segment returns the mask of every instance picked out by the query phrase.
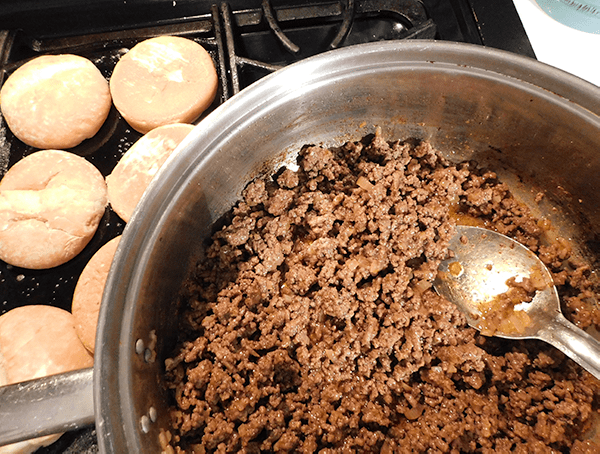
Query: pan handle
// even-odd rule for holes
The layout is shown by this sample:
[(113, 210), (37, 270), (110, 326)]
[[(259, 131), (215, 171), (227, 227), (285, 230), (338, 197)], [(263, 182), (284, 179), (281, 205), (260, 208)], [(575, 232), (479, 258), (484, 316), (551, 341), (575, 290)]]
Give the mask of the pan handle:
[(93, 368), (79, 370), (0, 387), (0, 446), (38, 437), (45, 435), (60, 433), (89, 426), (94, 424), (93, 383)]

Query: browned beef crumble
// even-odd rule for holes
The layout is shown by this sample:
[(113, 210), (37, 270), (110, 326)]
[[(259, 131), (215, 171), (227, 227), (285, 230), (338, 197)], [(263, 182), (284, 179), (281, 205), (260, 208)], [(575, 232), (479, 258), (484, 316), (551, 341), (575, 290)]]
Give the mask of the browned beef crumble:
[(598, 321), (598, 311), (588, 303), (595, 294), (588, 266), (573, 259), (566, 242), (543, 243), (545, 224), (533, 218), (526, 207), (516, 201), (494, 173), (480, 171), (472, 164), (451, 165), (440, 158), (428, 143), (387, 142), (379, 135), (335, 149), (307, 146), (299, 153), (299, 171), (282, 170), (271, 179), (257, 179), (246, 188), (243, 199), (233, 210), (231, 222), (214, 235), (213, 242), (185, 290), (180, 344), (166, 364), (167, 380), (173, 396), (169, 452), (379, 452), (386, 453), (441, 452), (571, 453), (599, 452), (594, 443), (579, 441), (598, 410), (599, 382), (553, 348), (535, 341), (521, 342), (485, 338), (469, 327), (456, 307), (436, 294), (431, 285), (440, 261), (447, 256), (447, 243), (457, 219), (471, 219), (515, 238), (537, 251), (553, 272), (565, 298), (566, 314), (582, 327)]

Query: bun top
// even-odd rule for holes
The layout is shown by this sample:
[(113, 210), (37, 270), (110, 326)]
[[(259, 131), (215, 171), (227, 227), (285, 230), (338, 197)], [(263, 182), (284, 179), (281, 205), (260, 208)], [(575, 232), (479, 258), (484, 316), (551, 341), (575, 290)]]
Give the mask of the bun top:
[(106, 178), (108, 191), (108, 197), (112, 208), (124, 221), (128, 222), (136, 206), (153, 177), (182, 140), (191, 132), (194, 126), (187, 124), (173, 124), (158, 127), (146, 134), (131, 146), (118, 162), (110, 175)]
[(108, 202), (106, 184), (103, 176), (96, 167), (80, 156), (60, 150), (42, 150), (27, 156), (11, 167), (0, 182), (0, 259), (15, 266), (33, 269), (42, 269), (57, 266), (71, 259), (81, 251), (93, 236), (105, 211)]
[(8, 77), (0, 92), (0, 107), (10, 129), (22, 142), (37, 148), (51, 148), (64, 149), (73, 147), (96, 134), (108, 116), (112, 104), (108, 83), (96, 66), (86, 58), (76, 55), (65, 54), (61, 55), (46, 55), (38, 57), (24, 64)]
[(57, 307), (41, 305), (31, 305), (15, 308), (0, 316), (0, 370), (3, 370), (6, 384), (10, 384), (93, 366), (93, 357), (85, 348), (76, 334), (74, 318), (71, 313)]
[(209, 53), (199, 44), (192, 40), (173, 36), (161, 36), (140, 42), (121, 58), (115, 67), (110, 80), (110, 89), (115, 107), (132, 127), (143, 134), (159, 126), (174, 123), (190, 123), (197, 119), (204, 110), (209, 107), (216, 95), (218, 84), (216, 69)]
[(98, 319), (105, 285), (121, 236), (119, 235), (102, 246), (92, 257), (83, 270), (77, 282), (72, 299), (71, 311), (75, 319), (75, 326), (78, 336), (85, 347), (93, 354), (95, 350), (95, 341)]

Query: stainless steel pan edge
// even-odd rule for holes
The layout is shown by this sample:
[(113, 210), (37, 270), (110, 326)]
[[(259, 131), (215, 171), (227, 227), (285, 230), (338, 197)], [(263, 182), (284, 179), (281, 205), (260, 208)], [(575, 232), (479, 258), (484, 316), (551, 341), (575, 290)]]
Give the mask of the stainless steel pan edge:
[[(100, 316), (94, 372), (94, 400), (100, 451), (107, 453), (138, 452), (160, 452), (159, 431), (167, 426), (166, 395), (161, 386), (162, 363), (173, 343), (177, 292), (214, 223), (234, 204), (248, 180), (267, 168), (263, 162), (275, 166), (305, 143), (339, 144), (349, 139), (358, 139), (380, 125), (387, 138), (427, 138), (451, 159), (477, 158), (520, 169), (558, 203), (581, 200), (573, 211), (574, 223), (593, 225), (600, 220), (600, 184), (595, 178), (600, 170), (600, 89), (575, 77), (532, 60), (504, 52), (463, 44), (416, 41), (376, 43), (341, 49), (300, 62), (259, 81), (217, 109), (198, 125), (153, 181), (124, 232), (107, 284)], [(570, 161), (583, 160), (583, 169)]]

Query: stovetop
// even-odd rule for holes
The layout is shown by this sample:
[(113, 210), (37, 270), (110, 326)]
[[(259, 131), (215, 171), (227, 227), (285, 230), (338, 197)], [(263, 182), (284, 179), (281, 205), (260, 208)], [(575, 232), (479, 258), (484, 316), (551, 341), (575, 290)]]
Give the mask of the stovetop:
[[(28, 59), (45, 53), (76, 53), (90, 58), (108, 79), (118, 58), (138, 41), (154, 36), (168, 34), (184, 36), (201, 43), (210, 53), (216, 64), (221, 84), (215, 107), (257, 80), (281, 67), (327, 50), (365, 42), (401, 39), (433, 39), (471, 43), (502, 49), (531, 57), (535, 56), (512, 0), (341, 0), (232, 0), (222, 3), (206, 0), (96, 0), (92, 2), (77, 0), (50, 0), (42, 1), (3, 0), (0, 10), (0, 85), (11, 72)], [(125, 224), (109, 209), (90, 245), (71, 262), (51, 270), (34, 271), (14, 268), (0, 261), (0, 315), (15, 307), (27, 304), (52, 304), (68, 310), (77, 278), (93, 253), (103, 244), (122, 232)], [(140, 137), (114, 112), (97, 137), (69, 150), (86, 157), (107, 176), (123, 153)], [(66, 434), (56, 443), (37, 452), (42, 453), (97, 453), (95, 429), (89, 428)], [(15, 139), (0, 119), (0, 178), (11, 165), (34, 150)]]
[(146, 37), (162, 34), (191, 36), (205, 44), (216, 46), (222, 76), (230, 79), (222, 84), (225, 98), (279, 67), (327, 50), (364, 42), (394, 39), (435, 39), (473, 43), (502, 49), (533, 57), (534, 53), (511, 0), (422, 0), (315, 0), (308, 2), (293, 0), (238, 0), (217, 4), (210, 1), (168, 0), (133, 2), (102, 0), (87, 3), (76, 0), (52, 0), (29, 5), (19, 0), (8, 0), (0, 12), (0, 30), (11, 30), (9, 55), (4, 55), (4, 62), (16, 64), (39, 53), (73, 52), (87, 54), (120, 46), (126, 47)]
[[(126, 1), (120, 0), (95, 0), (91, 2), (82, 2), (78, 0), (46, 0), (42, 2), (15, 0), (3, 0), (0, 16), (0, 29), (22, 29), (36, 36), (60, 36), (93, 33), (160, 23), (178, 22), (182, 19), (191, 19), (208, 13), (215, 0), (151, 0)], [(430, 17), (438, 24), (440, 39), (480, 43), (481, 37), (487, 45), (515, 50), (522, 45), (527, 47), (526, 42), (518, 43), (524, 34), (511, 0), (496, 0), (492, 2), (484, 0), (414, 0), (378, 1), (344, 0), (328, 2), (320, 0), (272, 0), (273, 8), (322, 5), (327, 3), (358, 6), (369, 3), (385, 11), (388, 4), (394, 4), (403, 10), (412, 8), (415, 3), (420, 3), (425, 7)], [(261, 8), (262, 0), (230, 0), (228, 4), (234, 12)]]

